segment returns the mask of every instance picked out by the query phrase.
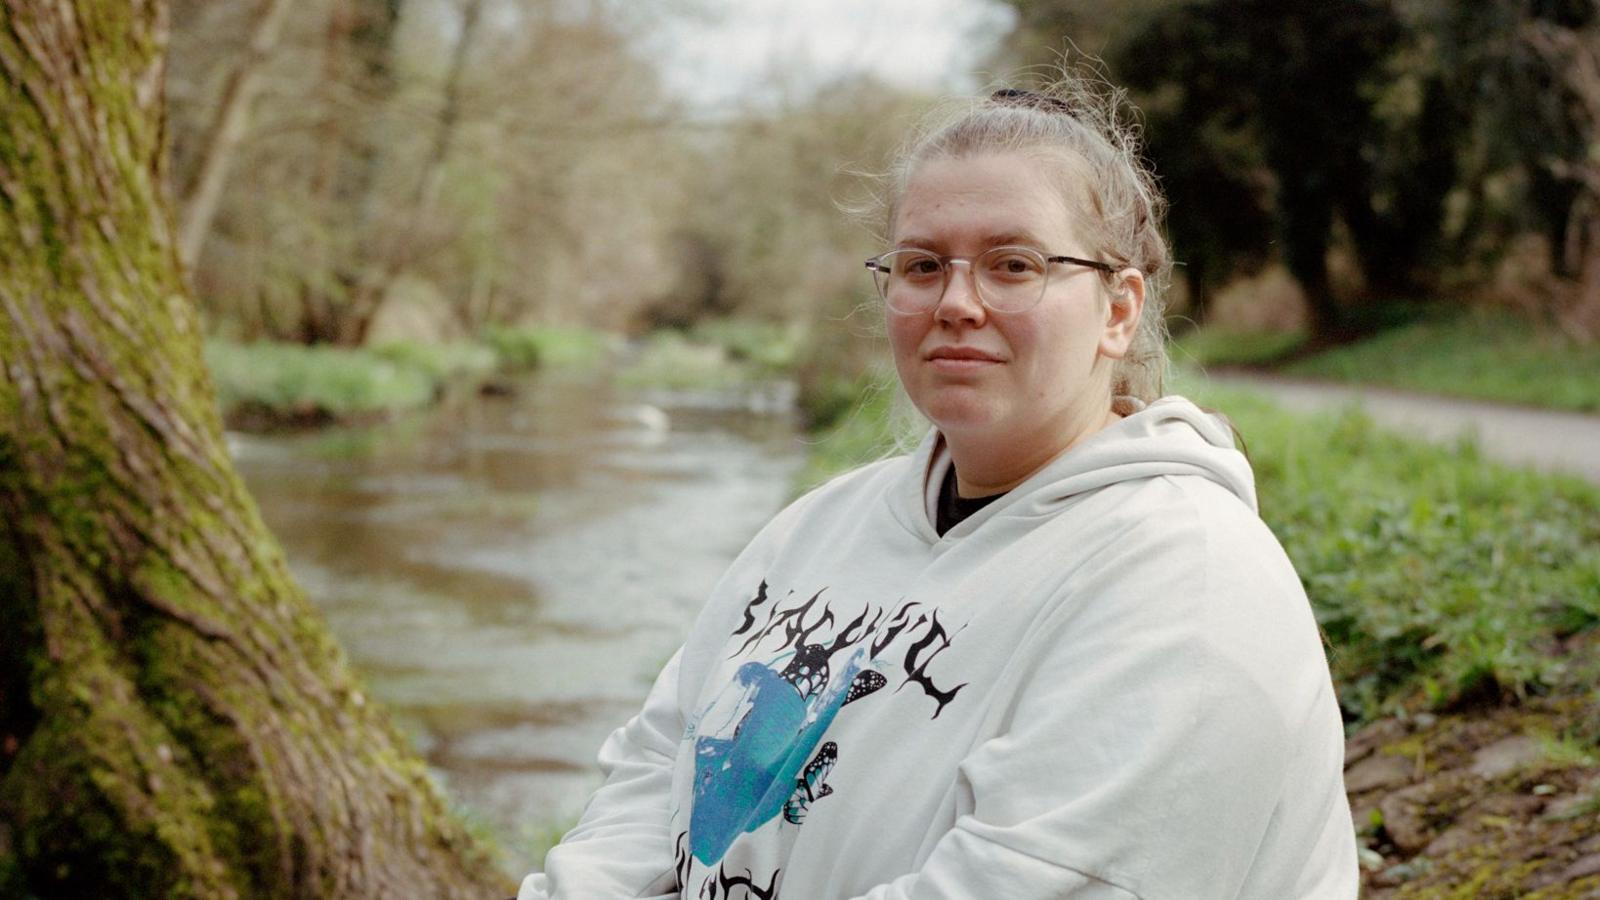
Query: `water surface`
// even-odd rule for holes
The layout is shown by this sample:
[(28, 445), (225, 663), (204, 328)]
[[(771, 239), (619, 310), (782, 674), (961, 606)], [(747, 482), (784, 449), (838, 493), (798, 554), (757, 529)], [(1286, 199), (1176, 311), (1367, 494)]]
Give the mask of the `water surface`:
[(529, 380), (511, 397), (464, 397), (413, 418), (372, 429), (280, 436), (228, 435), (237, 463), (296, 574), (377, 697), (391, 709), (459, 806), (498, 835), (514, 872), (528, 871), (550, 831), (572, 823), (598, 779), (593, 757), (606, 735), (636, 711), (657, 671), (677, 646), (718, 575), (789, 495), (804, 454), (781, 391), (750, 408), (749, 395), (663, 393), (621, 389), (597, 377)]

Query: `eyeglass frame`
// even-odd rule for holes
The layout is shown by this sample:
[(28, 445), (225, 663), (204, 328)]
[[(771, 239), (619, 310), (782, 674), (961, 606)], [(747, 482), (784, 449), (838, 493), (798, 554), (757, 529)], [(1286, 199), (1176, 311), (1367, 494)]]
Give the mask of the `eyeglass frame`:
[[(1107, 274), (1117, 274), (1123, 267), (1100, 261), (1065, 255), (1051, 255), (1032, 247), (1006, 244), (989, 248), (973, 257), (942, 256), (916, 247), (904, 247), (891, 250), (865, 261), (865, 267), (874, 273), (875, 286), (886, 308), (898, 315), (916, 315), (936, 309), (948, 290), (953, 263), (965, 263), (973, 280), (974, 295), (985, 309), (1003, 315), (1026, 312), (1034, 308), (1043, 298), (1049, 286), (1049, 269), (1045, 269), (1045, 277), (1038, 296), (1029, 306), (1014, 310), (999, 310), (990, 305), (979, 285), (973, 265), (977, 258), (1002, 250), (1020, 250), (1039, 255), (1046, 264), (1063, 263), (1078, 265)], [(890, 274), (882, 261), (890, 255), (916, 250), (938, 260), (944, 273), (943, 284), (938, 298), (926, 308), (913, 312), (903, 312), (894, 308), (888, 301), (886, 283), (877, 281), (876, 273)]]

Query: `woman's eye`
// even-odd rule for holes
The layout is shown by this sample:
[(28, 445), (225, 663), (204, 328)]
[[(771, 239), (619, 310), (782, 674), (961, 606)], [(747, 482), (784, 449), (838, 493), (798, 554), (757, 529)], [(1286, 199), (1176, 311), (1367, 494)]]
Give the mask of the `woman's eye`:
[(989, 267), (990, 271), (996, 274), (1011, 278), (1029, 277), (1037, 274), (1042, 270), (1037, 262), (1024, 256), (1013, 255), (1001, 257), (993, 261)]
[(938, 275), (942, 268), (938, 260), (930, 257), (922, 257), (909, 260), (905, 263), (904, 272), (908, 277), (928, 277)]

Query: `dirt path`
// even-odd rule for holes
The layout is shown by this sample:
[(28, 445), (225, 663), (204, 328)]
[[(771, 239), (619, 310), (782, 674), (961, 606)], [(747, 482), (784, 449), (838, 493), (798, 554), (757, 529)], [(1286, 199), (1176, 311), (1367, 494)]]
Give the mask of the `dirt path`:
[(1267, 394), (1288, 408), (1304, 410), (1335, 408), (1358, 402), (1379, 425), (1435, 441), (1452, 441), (1464, 433), (1476, 433), (1481, 451), (1486, 457), (1506, 463), (1574, 474), (1600, 484), (1600, 416), (1525, 408), (1486, 402), (1414, 394), (1376, 386), (1353, 386), (1232, 371), (1213, 371), (1207, 379), (1218, 386), (1247, 388)]

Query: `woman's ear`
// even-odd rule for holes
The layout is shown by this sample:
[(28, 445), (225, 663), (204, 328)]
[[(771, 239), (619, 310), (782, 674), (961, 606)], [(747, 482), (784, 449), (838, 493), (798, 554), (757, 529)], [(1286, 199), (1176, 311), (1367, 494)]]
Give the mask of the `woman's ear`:
[(1120, 359), (1125, 356), (1132, 344), (1143, 310), (1146, 284), (1143, 274), (1138, 268), (1128, 267), (1116, 273), (1115, 285), (1108, 289), (1109, 299), (1106, 326), (1099, 344), (1099, 351), (1102, 356), (1112, 359)]

